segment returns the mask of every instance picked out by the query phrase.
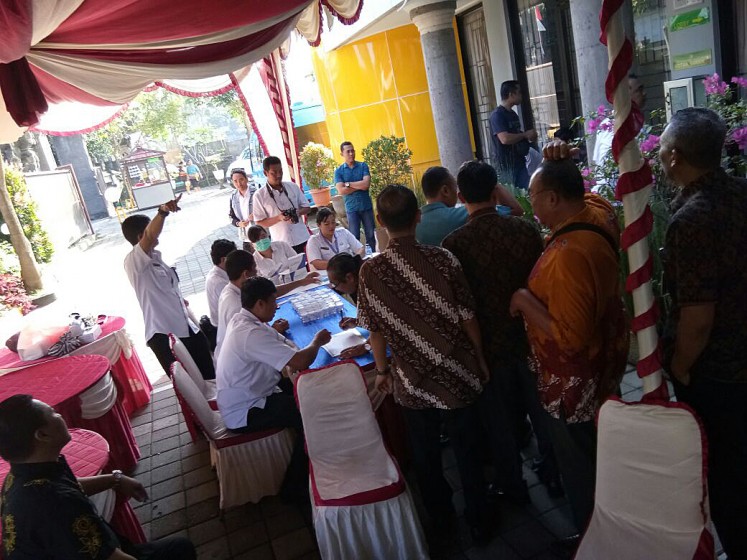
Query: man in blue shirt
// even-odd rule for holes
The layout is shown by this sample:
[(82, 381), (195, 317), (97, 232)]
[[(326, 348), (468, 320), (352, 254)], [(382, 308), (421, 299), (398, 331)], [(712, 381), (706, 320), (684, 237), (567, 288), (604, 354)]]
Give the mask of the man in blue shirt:
[(443, 239), (453, 231), (464, 225), (467, 221), (468, 213), (464, 206), (455, 207), (458, 199), (457, 182), (453, 175), (445, 167), (435, 166), (427, 169), (422, 177), (421, 184), (427, 203), (421, 209), (421, 218), (416, 228), (416, 240), (422, 244), (440, 246)]
[(512, 184), (515, 188), (528, 189), (529, 181), (529, 175), (526, 168), (525, 157), (530, 149), (530, 143), (537, 141), (537, 132), (533, 129), (522, 131), (518, 115), (513, 111), (513, 107), (521, 104), (523, 99), (522, 92), (519, 82), (515, 80), (509, 80), (501, 84), (500, 92), (501, 96), (501, 103), (491, 114), (489, 120), (491, 136), (493, 143), (493, 157), (502, 182)]
[(369, 192), (371, 178), (369, 168), (365, 162), (359, 162), (355, 160), (355, 150), (352, 142), (346, 141), (341, 144), (340, 151), (345, 163), (335, 170), (335, 185), (338, 192), (344, 196), (345, 207), (348, 221), (348, 229), (356, 238), (360, 239), (360, 225), (363, 224), (366, 240), (374, 253), (376, 249), (375, 233), (375, 224), (372, 203)]

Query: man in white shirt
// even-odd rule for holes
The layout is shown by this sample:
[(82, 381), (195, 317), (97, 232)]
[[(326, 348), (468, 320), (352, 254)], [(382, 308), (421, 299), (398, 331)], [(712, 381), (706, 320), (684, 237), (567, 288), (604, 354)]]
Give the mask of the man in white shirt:
[(302, 218), (310, 212), (309, 204), (301, 189), (295, 183), (282, 181), (283, 173), (280, 159), (275, 156), (269, 156), (263, 160), (263, 168), (267, 178), (267, 184), (258, 190), (254, 196), (253, 203), (253, 215), (255, 223), (269, 230), (271, 237), (277, 241), (284, 241), (291, 245), (297, 253), (303, 253), (310, 234)]
[[(245, 281), (257, 275), (257, 268), (254, 256), (243, 250), (237, 250), (230, 253), (226, 259), (226, 271), (229, 281), (220, 294), (218, 309), (217, 343), (215, 353), (216, 359), (218, 358), (227, 330), (228, 325), (233, 317), (241, 310), (241, 287)], [(300, 280), (277, 286), (277, 297), (281, 297), (297, 287), (319, 282), (317, 273), (313, 273)], [(286, 319), (279, 319), (271, 325), (282, 334), (289, 327)]]
[(129, 216), (121, 225), (124, 237), (133, 245), (132, 251), (125, 257), (124, 264), (125, 271), (135, 292), (143, 313), (147, 343), (156, 356), (166, 373), (170, 375), (170, 366), (175, 360), (170, 349), (168, 334), (172, 333), (181, 339), (196, 363), (205, 379), (215, 379), (215, 370), (207, 338), (189, 318), (185, 301), (179, 289), (179, 281), (175, 271), (163, 262), (160, 251), (155, 250), (166, 217), (172, 212), (179, 211), (180, 194), (176, 199), (161, 205), (153, 219), (141, 214)]
[(308, 495), (302, 421), (294, 399), (291, 382), (282, 376), (281, 371), (287, 366), (294, 370), (306, 370), (315, 360), (321, 346), (330, 341), (332, 335), (326, 330), (319, 331), (308, 346), (299, 350), (293, 343), (267, 324), (273, 319), (277, 308), (277, 289), (269, 279), (256, 277), (246, 281), (241, 288), (242, 310), (231, 319), (218, 360), (217, 401), (224, 422), (230, 430), (247, 432), (289, 427), (296, 428), (299, 433), (280, 495), (292, 499)]
[(211, 244), (211, 259), (214, 265), (206, 276), (205, 287), (206, 296), (208, 301), (209, 315), (209, 321), (210, 325), (205, 325), (202, 319), (200, 327), (206, 335), (210, 343), (211, 349), (215, 350), (216, 342), (216, 331), (218, 324), (218, 301), (222, 290), (228, 284), (229, 280), (225, 270), (225, 261), (228, 254), (237, 249), (236, 244), (230, 240), (224, 239), (218, 239)]

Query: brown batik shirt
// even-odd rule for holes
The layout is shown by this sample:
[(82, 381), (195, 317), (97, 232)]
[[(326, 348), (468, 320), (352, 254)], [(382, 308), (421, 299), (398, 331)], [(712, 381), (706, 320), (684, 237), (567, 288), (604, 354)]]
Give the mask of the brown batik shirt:
[(464, 407), (475, 401), (482, 389), (479, 377), (480, 371), (474, 348), (460, 324), (474, 317), (474, 302), (460, 264), (452, 254), (442, 248), (418, 244), (413, 237), (392, 239), (383, 253), (365, 262), (361, 269), (358, 296), (358, 324), (371, 332), (380, 332), (386, 339), (393, 353), (393, 378), (395, 400), (406, 407), (416, 409), (452, 409)]
[(706, 346), (691, 368), (691, 375), (700, 375), (726, 382), (747, 383), (747, 263), (747, 181), (729, 176), (720, 168), (686, 186), (673, 204), (674, 213), (667, 231), (662, 255), (665, 287), (672, 300), (672, 310), (664, 335), (665, 362), (668, 366), (672, 356), (681, 307), (694, 304), (715, 303), (714, 323)]
[(511, 317), (509, 310), (510, 299), (516, 290), (526, 287), (529, 274), (542, 253), (543, 243), (539, 231), (524, 219), (499, 215), (493, 207), (470, 214), (467, 224), (448, 235), (443, 242), (443, 247), (452, 252), (460, 262), (477, 303), (477, 315), (480, 325), (485, 355), (491, 369), (498, 367), (507, 357), (526, 361), (529, 349), (522, 319)]

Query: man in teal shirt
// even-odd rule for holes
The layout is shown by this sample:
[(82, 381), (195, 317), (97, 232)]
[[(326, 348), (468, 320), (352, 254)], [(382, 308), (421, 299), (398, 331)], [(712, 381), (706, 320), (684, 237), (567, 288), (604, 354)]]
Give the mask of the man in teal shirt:
[(369, 192), (371, 178), (369, 168), (365, 162), (359, 162), (355, 160), (355, 150), (352, 142), (346, 141), (340, 145), (340, 152), (345, 162), (335, 171), (335, 185), (337, 190), (344, 198), (349, 230), (356, 239), (360, 239), (360, 227), (362, 222), (365, 233), (366, 240), (374, 253), (376, 249), (375, 232), (375, 224), (372, 203)]
[(457, 182), (453, 175), (445, 167), (435, 166), (427, 169), (422, 178), (421, 184), (427, 203), (421, 209), (421, 219), (416, 229), (416, 240), (422, 244), (440, 246), (442, 241), (446, 236), (466, 223), (468, 216), (468, 212), (464, 206), (456, 207), (458, 197)]

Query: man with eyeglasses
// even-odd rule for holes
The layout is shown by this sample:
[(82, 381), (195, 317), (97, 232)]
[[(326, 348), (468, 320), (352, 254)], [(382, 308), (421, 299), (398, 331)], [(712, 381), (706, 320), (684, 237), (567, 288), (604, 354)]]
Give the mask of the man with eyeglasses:
[[(603, 400), (618, 390), (627, 357), (628, 331), (621, 296), (619, 277), (619, 226), (612, 205), (599, 195), (586, 193), (580, 171), (571, 159), (568, 145), (560, 141), (555, 141), (544, 148), (545, 160), (530, 180), (530, 197), (533, 211), (541, 223), (552, 230), (545, 249), (529, 276), (527, 287), (516, 291), (511, 298), (510, 311), (513, 316), (523, 315), (531, 350), (529, 363), (537, 379), (538, 388), (558, 466), (570, 504), (576, 528), (580, 533), (586, 526), (594, 506), (596, 443), (595, 415)], [(578, 542), (578, 535), (562, 543), (560, 547), (574, 549)]]

